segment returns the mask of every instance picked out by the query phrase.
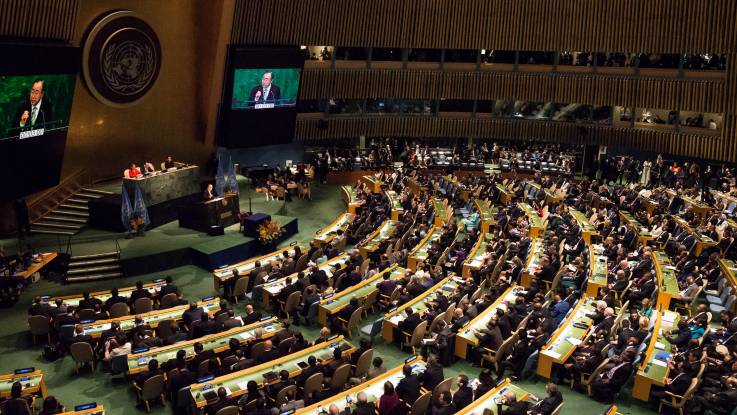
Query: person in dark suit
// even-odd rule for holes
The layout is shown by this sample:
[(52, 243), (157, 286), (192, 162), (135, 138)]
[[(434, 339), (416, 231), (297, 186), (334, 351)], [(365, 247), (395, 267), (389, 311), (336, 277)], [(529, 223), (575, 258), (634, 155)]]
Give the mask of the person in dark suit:
[(213, 185), (209, 183), (203, 192), (203, 201), (207, 201), (211, 200), (216, 197)]
[(20, 127), (23, 129), (30, 129), (43, 127), (48, 122), (53, 120), (53, 106), (50, 100), (45, 95), (44, 80), (36, 78), (33, 82), (30, 92), (28, 101), (25, 101), (19, 105), (16, 111), (15, 119), (17, 124), (12, 127)]
[(187, 334), (181, 332), (177, 323), (172, 322), (171, 327), (171, 332), (172, 334), (165, 339), (165, 345), (169, 345), (188, 340)]
[(278, 351), (273, 346), (273, 342), (270, 340), (266, 340), (264, 350), (258, 358), (256, 359), (259, 364), (271, 361), (276, 359), (280, 357)]
[(252, 324), (258, 322), (261, 318), (261, 313), (257, 311), (254, 311), (253, 305), (247, 304), (245, 308), (246, 315), (242, 316), (243, 324), (246, 325)]
[(432, 391), (435, 387), (444, 380), (443, 368), (437, 361), (434, 356), (429, 356), (427, 364), (426, 369), (419, 377), (423, 387), (428, 390)]
[(556, 384), (552, 383), (548, 383), (546, 386), (547, 397), (537, 403), (531, 408), (529, 413), (536, 415), (551, 415), (554, 410), (563, 402), (563, 398)]
[(205, 350), (202, 344), (196, 341), (193, 346), (195, 354), (193, 358), (189, 361), (189, 367), (193, 372), (197, 372), (202, 361), (206, 361), (214, 357), (214, 350)]
[(218, 324), (212, 319), (208, 313), (203, 313), (199, 322), (197, 323), (193, 323), (191, 327), (191, 338), (194, 339), (202, 337), (211, 334), (218, 332)]
[(621, 357), (616, 355), (611, 358), (612, 362), (592, 383), (592, 394), (595, 399), (601, 402), (611, 402), (614, 395), (622, 386), (627, 380), (633, 368), (631, 361), (634, 356), (634, 352), (630, 350), (626, 350)]
[(123, 303), (127, 302), (127, 298), (124, 296), (120, 296), (117, 288), (113, 288), (112, 290), (111, 288), (111, 295), (105, 302), (104, 307), (106, 311), (109, 311), (112, 306), (117, 303)]
[(235, 318), (235, 316), (233, 310), (228, 310), (228, 318), (222, 323), (221, 328), (223, 331), (228, 330), (242, 326), (242, 323), (240, 319)]
[(451, 394), (449, 391), (442, 391), (439, 396), (436, 404), (432, 406), (430, 413), (433, 415), (451, 415), (455, 413), (457, 408), (452, 401)]
[(102, 301), (97, 298), (91, 297), (89, 292), (85, 291), (83, 294), (83, 299), (79, 301), (78, 305), (79, 309), (95, 309), (95, 305), (102, 305)]
[(218, 400), (211, 404), (208, 404), (204, 414), (209, 415), (215, 415), (219, 411), (224, 408), (233, 404), (230, 401), (227, 396), (227, 390), (221, 386), (217, 391)]
[(71, 343), (73, 343), (84, 342), (89, 344), (94, 347), (94, 342), (93, 338), (89, 335), (84, 333), (83, 327), (81, 325), (77, 325), (75, 328), (75, 334), (71, 341)]
[[(526, 415), (528, 409), (529, 403), (522, 401), (517, 401), (516, 396), (513, 392), (509, 391), (504, 393), (499, 403), (497, 403), (497, 415)], [(507, 408), (503, 410), (503, 406), (507, 406)]]
[(179, 408), (178, 401), (178, 393), (181, 388), (188, 387), (195, 382), (196, 377), (194, 373), (189, 370), (186, 366), (186, 361), (182, 359), (176, 361), (176, 367), (178, 370), (169, 375), (168, 383), (169, 381), (169, 397), (173, 408)]
[(400, 399), (401, 399), (406, 403), (411, 406), (420, 395), (420, 381), (417, 375), (412, 374), (412, 366), (405, 364), (402, 369), (404, 377), (399, 382), (395, 390)]
[(22, 396), (23, 387), (21, 383), (16, 381), (11, 386), (11, 397), (0, 404), (0, 412), (4, 414), (9, 414), (30, 415), (28, 409), (30, 406), (27, 399)]
[(133, 305), (138, 298), (150, 298), (151, 296), (149, 291), (143, 287), (143, 283), (140, 281), (136, 281), (136, 290), (132, 291), (131, 295), (129, 299), (129, 304)]
[(198, 306), (196, 302), (191, 302), (189, 308), (183, 312), (182, 321), (184, 325), (189, 327), (196, 321), (200, 320), (204, 311), (201, 307)]
[(166, 285), (162, 286), (159, 293), (160, 297), (161, 298), (162, 298), (166, 295), (171, 293), (176, 294), (178, 293), (178, 288), (173, 284), (173, 280), (171, 276), (167, 276), (166, 279)]
[(311, 376), (317, 373), (322, 372), (322, 368), (318, 364), (317, 360), (315, 356), (309, 356), (307, 362), (308, 366), (302, 370), (300, 374), (297, 378), (297, 383), (303, 386), (306, 380)]
[(421, 319), (419, 314), (415, 313), (411, 307), (407, 307), (405, 311), (406, 315), (405, 319), (400, 322), (398, 326), (401, 331), (406, 332), (411, 334), (416, 326), (421, 323)]
[(148, 370), (144, 371), (136, 376), (134, 382), (139, 388), (143, 388), (146, 381), (151, 378), (162, 373), (159, 367), (159, 363), (157, 359), (151, 359), (148, 363)]
[(469, 378), (465, 375), (462, 374), (457, 376), (456, 381), (458, 388), (453, 394), (452, 402), (456, 409), (460, 409), (464, 408), (472, 403), (473, 399), (473, 389), (469, 385)]
[(687, 360), (675, 363), (669, 362), (670, 371), (663, 387), (654, 386), (651, 390), (649, 399), (650, 405), (657, 408), (660, 401), (663, 398), (669, 399), (667, 392), (677, 395), (682, 396), (690, 386), (692, 378), (695, 376), (699, 368), (699, 361), (701, 354), (698, 350), (692, 350), (688, 352)]
[(352, 413), (352, 415), (374, 415), (377, 409), (375, 404), (372, 402), (368, 402), (368, 398), (365, 392), (362, 391), (357, 394), (357, 400), (355, 408)]
[(41, 297), (35, 297), (32, 306), (29, 308), (28, 313), (31, 316), (38, 316), (36, 315), (48, 316), (50, 307), (48, 303), (42, 301)]
[(256, 104), (270, 101), (279, 100), (281, 97), (280, 89), (277, 85), (273, 84), (273, 72), (265, 72), (262, 76), (261, 85), (253, 87), (249, 95), (249, 104)]

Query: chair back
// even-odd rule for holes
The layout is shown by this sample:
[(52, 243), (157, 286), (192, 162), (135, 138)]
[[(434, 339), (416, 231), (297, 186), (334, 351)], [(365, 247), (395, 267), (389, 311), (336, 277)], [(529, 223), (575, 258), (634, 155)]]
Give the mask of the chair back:
[(165, 309), (173, 307), (175, 303), (178, 299), (178, 297), (176, 293), (169, 293), (162, 297), (160, 301), (160, 307), (161, 309)]
[(431, 402), (432, 394), (431, 392), (426, 392), (418, 397), (416, 401), (412, 405), (410, 412), (410, 415), (424, 415), (427, 411)]
[(564, 404), (564, 402), (561, 402), (551, 413), (551, 415), (559, 415)]
[(222, 360), (222, 367), (230, 368), (232, 365), (238, 362), (238, 357), (234, 355), (230, 355)]
[(370, 264), (370, 259), (364, 259), (359, 268), (359, 272), (361, 276), (365, 276)]
[(290, 385), (281, 389), (278, 393), (276, 397), (275, 403), (277, 408), (282, 405), (287, 403), (287, 394), (291, 391), (293, 394), (293, 396), (296, 396), (297, 390), (297, 385)]
[(198, 368), (198, 377), (203, 377), (207, 375), (209, 371), (209, 359), (206, 359), (199, 363)]
[(129, 370), (128, 361), (128, 355), (117, 355), (112, 357), (110, 363), (112, 372), (115, 376), (115, 374), (125, 373)]
[(94, 353), (92, 348), (90, 344), (86, 342), (77, 342), (70, 345), (70, 353), (74, 361), (78, 363), (85, 363), (93, 361), (94, 357)]
[(156, 375), (146, 380), (143, 386), (141, 394), (141, 399), (146, 401), (159, 398), (164, 392), (165, 388), (164, 379), (164, 375)]
[(350, 373), (351, 369), (351, 365), (346, 363), (337, 368), (334, 373), (330, 383), (330, 390), (342, 390), (348, 380)]
[(456, 307), (456, 303), (451, 303), (447, 309), (445, 313), (445, 319), (446, 323), (450, 323), (452, 319), (454, 311)]
[(50, 331), (50, 320), (47, 316), (39, 315), (28, 317), (29, 329), (31, 334), (35, 336), (42, 335), (47, 335)]
[(68, 344), (71, 343), (74, 337), (75, 327), (75, 325), (64, 325), (59, 327), (58, 332), (59, 330), (59, 338), (64, 342)]
[(379, 291), (375, 289), (374, 288), (366, 297), (363, 306), (366, 310), (372, 310), (374, 307), (378, 298)]
[(230, 406), (224, 407), (217, 411), (215, 415), (238, 415), (239, 413), (239, 408), (236, 406), (232, 405)]
[(301, 297), (301, 292), (297, 291), (295, 291), (288, 296), (286, 301), (285, 303), (284, 310), (286, 313), (290, 313), (296, 309), (299, 304)]
[(303, 271), (306, 267), (309, 259), (306, 253), (300, 256), (300, 257), (296, 262), (294, 272), (298, 272)]
[(153, 307), (153, 302), (150, 298), (146, 297), (142, 297), (137, 299), (134, 303), (134, 309), (136, 314), (140, 314), (145, 313), (152, 311)]
[(453, 378), (446, 378), (441, 382), (433, 388), (432, 397), (433, 403), (437, 403), (441, 393), (443, 392), (450, 391)]
[(280, 355), (280, 356), (284, 356), (288, 355), (293, 344), (295, 343), (296, 339), (295, 337), (290, 337), (283, 340), (278, 344), (277, 349)]
[(389, 298), (389, 303), (391, 303), (398, 300), (399, 297), (401, 293), (401, 291), (399, 288), (395, 288), (395, 289), (392, 293)]
[(424, 336), (426, 332), (428, 323), (424, 320), (414, 328), (410, 341), (410, 347), (418, 347), (421, 343)]
[(81, 320), (94, 320), (95, 318), (95, 311), (92, 309), (82, 309), (77, 311), (78, 317)]
[(159, 321), (155, 329), (158, 337), (163, 340), (167, 340), (166, 339), (173, 334), (171, 327), (175, 320), (169, 319)]
[(260, 271), (256, 276), (253, 285), (253, 287), (260, 285), (262, 285), (266, 279), (268, 275), (268, 271)]
[(436, 328), (440, 321), (444, 320), (445, 316), (445, 313), (441, 313), (443, 314), (439, 314), (435, 317), (430, 325), (428, 332), (430, 333), (434, 333)]
[(234, 286), (233, 292), (233, 296), (235, 297), (239, 297), (246, 294), (249, 283), (250, 276), (249, 278), (248, 274), (247, 276), (241, 277), (237, 280)]
[(363, 311), (363, 307), (358, 307), (351, 315), (348, 321), (347, 327), (346, 327), (349, 333), (353, 333), (358, 331), (358, 326), (361, 320)]
[(254, 344), (252, 348), (251, 349), (251, 357), (256, 360), (262, 355), (265, 349), (265, 342), (260, 342), (255, 344)]
[(354, 376), (358, 378), (363, 378), (367, 374), (371, 364), (373, 355), (373, 348), (368, 350), (364, 351), (358, 359), (354, 373)]
[(322, 249), (318, 249), (311, 255), (310, 260), (311, 261), (315, 262), (316, 260), (322, 256), (323, 256), (324, 252)]
[(123, 302), (119, 302), (114, 304), (110, 307), (109, 314), (111, 318), (115, 318), (122, 317), (129, 315), (129, 308), (127, 304)]
[(311, 394), (315, 394), (313, 393), (322, 390), (323, 373), (315, 373), (308, 378), (305, 382), (304, 387), (304, 395)]

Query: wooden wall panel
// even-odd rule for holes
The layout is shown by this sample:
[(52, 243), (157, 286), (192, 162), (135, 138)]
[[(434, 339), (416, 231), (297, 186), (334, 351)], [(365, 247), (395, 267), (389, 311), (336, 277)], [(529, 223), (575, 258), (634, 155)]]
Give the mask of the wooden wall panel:
[(719, 80), (681, 80), (658, 78), (638, 78), (606, 75), (532, 74), (493, 72), (378, 70), (320, 70), (305, 70), (300, 95), (301, 99), (320, 99), (335, 98), (352, 99), (375, 98), (511, 100), (537, 101), (563, 103), (580, 103), (600, 106), (609, 105), (632, 106), (648, 108), (723, 113), (724, 109), (724, 82)]
[[(536, 0), (316, 0), (238, 0), (232, 39), (234, 43), (312, 45), (449, 48), (545, 51), (566, 50), (613, 52), (684, 53), (700, 52), (729, 53), (735, 49), (735, 18), (737, 14), (737, 2), (725, 0)], [(270, 24), (264, 23), (263, 16), (269, 16)]]
[(1, 0), (0, 5), (0, 37), (57, 40), (67, 41), (73, 38), (77, 16), (79, 9), (79, 0)]

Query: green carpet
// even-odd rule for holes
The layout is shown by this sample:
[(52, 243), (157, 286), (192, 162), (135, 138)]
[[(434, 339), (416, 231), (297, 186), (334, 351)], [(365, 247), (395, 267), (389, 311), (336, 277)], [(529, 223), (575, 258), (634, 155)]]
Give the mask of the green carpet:
[[(99, 370), (92, 373), (88, 370), (75, 376), (73, 362), (70, 356), (52, 363), (45, 362), (41, 357), (42, 346), (33, 346), (27, 330), (27, 308), (35, 295), (59, 295), (79, 293), (84, 290), (98, 290), (131, 285), (137, 280), (151, 280), (158, 275), (144, 275), (116, 280), (85, 283), (63, 286), (46, 281), (41, 281), (29, 287), (23, 294), (20, 302), (10, 309), (2, 310), (3, 315), (0, 335), (0, 372), (7, 373), (16, 368), (33, 366), (45, 372), (48, 393), (56, 397), (71, 410), (73, 406), (89, 402), (97, 402), (105, 405), (108, 414), (115, 415), (146, 413), (134, 408), (135, 396), (129, 384), (112, 381), (109, 375)], [(279, 201), (266, 201), (261, 194), (252, 194), (253, 210), (272, 214), (299, 218), (300, 233), (292, 239), (307, 243), (317, 231), (333, 221), (345, 209), (338, 187), (315, 185), (313, 189), (313, 201), (296, 200), (285, 204)], [(172, 276), (188, 298), (198, 298), (216, 294), (213, 290), (211, 274), (195, 266), (184, 266), (169, 270), (165, 274)], [(565, 403), (561, 414), (595, 415), (603, 413), (607, 406), (593, 401), (580, 392), (561, 387)], [(174, 223), (161, 227), (160, 235), (153, 235), (158, 229), (148, 233), (155, 237), (137, 238), (136, 242), (146, 240), (146, 244), (128, 245), (126, 249), (144, 250), (153, 249), (164, 249), (153, 243), (177, 245), (183, 236)], [(114, 246), (114, 241), (102, 239), (94, 241), (96, 231), (89, 230), (80, 235), (80, 242), (74, 246), (75, 254), (83, 254), (82, 248), (91, 252), (101, 252)], [(375, 346), (375, 356), (382, 356), (388, 369), (402, 364), (407, 355), (395, 346), (381, 343)], [(444, 370), (446, 377), (464, 373), (473, 378), (480, 372), (463, 360)], [(622, 414), (646, 414), (654, 413), (636, 401), (632, 403), (618, 404)], [(544, 396), (544, 381), (522, 381), (517, 384), (538, 396)], [(53, 238), (40, 238), (33, 241), (39, 247), (54, 248)], [(318, 327), (307, 328), (300, 327), (308, 339), (317, 338)], [(171, 413), (171, 407), (155, 406), (151, 412), (156, 414)], [(241, 194), (241, 208), (246, 209), (248, 205), (248, 194)], [(204, 237), (201, 243), (216, 244), (217, 238)], [(370, 316), (363, 324), (367, 324), (379, 316)], [(6, 241), (6, 248), (12, 248), (13, 241)], [(238, 314), (244, 312), (242, 303), (237, 309)]]

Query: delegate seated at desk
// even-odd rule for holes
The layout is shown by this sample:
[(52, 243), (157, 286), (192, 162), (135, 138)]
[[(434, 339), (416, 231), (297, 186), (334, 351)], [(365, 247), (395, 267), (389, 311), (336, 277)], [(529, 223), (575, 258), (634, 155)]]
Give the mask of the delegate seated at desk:
[(142, 173), (139, 167), (134, 163), (132, 163), (129, 169), (125, 170), (124, 173), (124, 177), (127, 178), (136, 178), (142, 176)]
[(212, 184), (208, 184), (204, 192), (203, 193), (203, 200), (205, 201), (209, 201), (215, 198), (216, 196), (213, 189), (213, 185)]
[(161, 169), (163, 170), (167, 170), (176, 167), (177, 163), (173, 162), (172, 156), (170, 155), (168, 156), (167, 156), (165, 161), (161, 163)]

